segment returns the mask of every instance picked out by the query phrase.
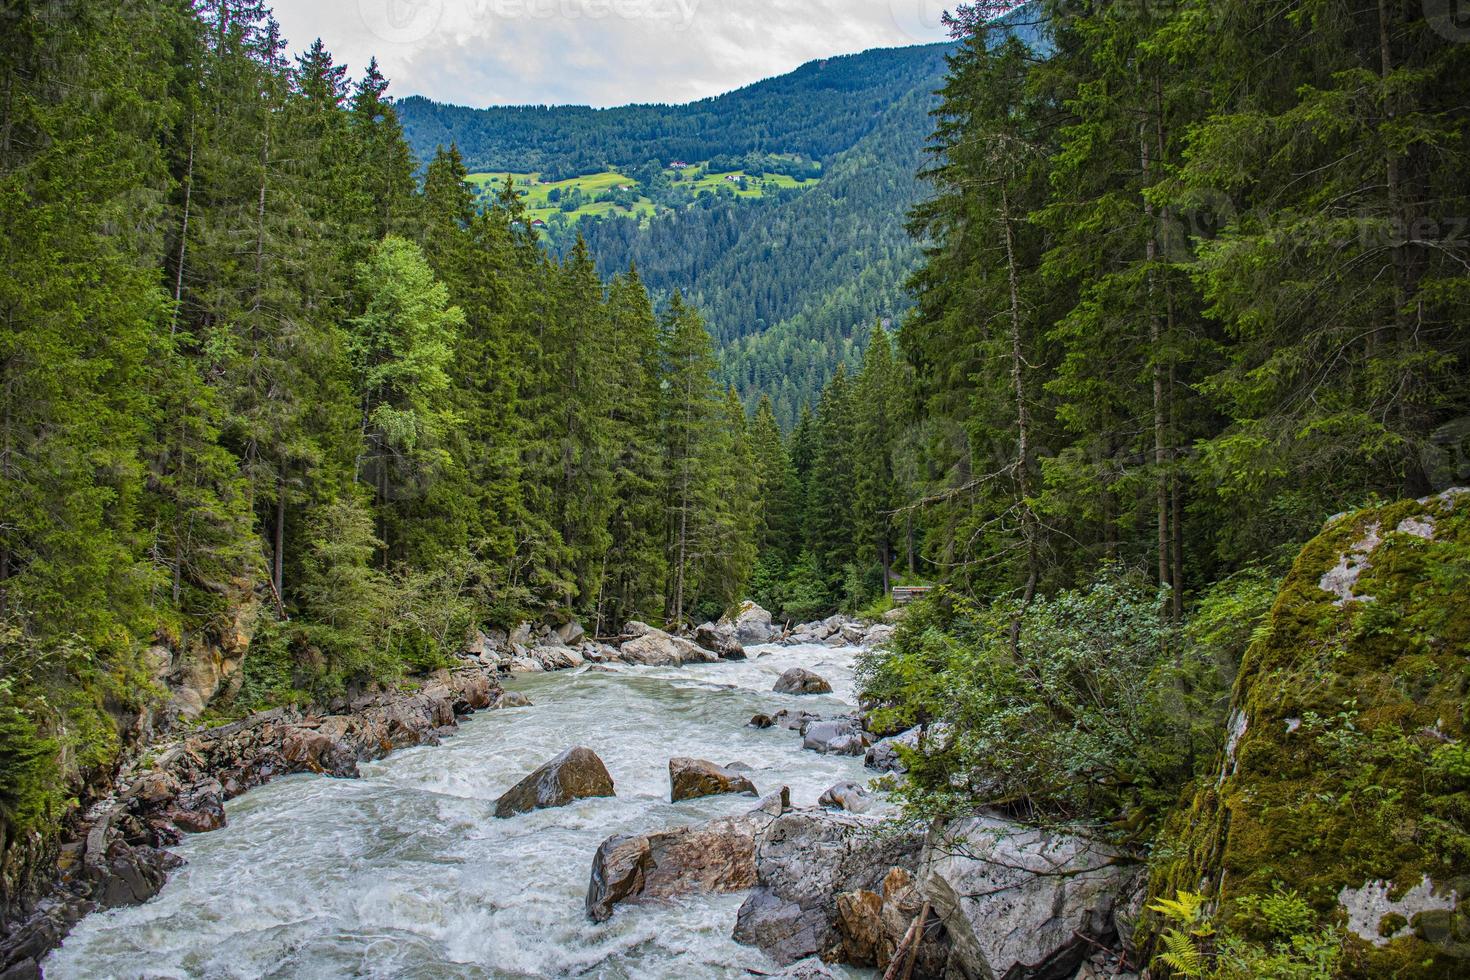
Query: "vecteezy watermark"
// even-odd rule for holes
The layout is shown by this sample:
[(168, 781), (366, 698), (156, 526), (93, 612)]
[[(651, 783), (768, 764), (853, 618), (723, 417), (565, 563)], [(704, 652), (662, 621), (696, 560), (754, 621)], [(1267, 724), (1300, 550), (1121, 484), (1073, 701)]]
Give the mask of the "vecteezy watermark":
[(889, 0), (890, 14), (895, 25), (906, 35), (916, 41), (922, 42), (940, 40), (947, 33), (944, 21), (945, 12), (953, 5), (953, 0)]
[[(583, 20), (596, 21), (609, 18), (670, 24), (676, 32), (686, 30), (692, 23), (702, 0), (464, 0), (454, 4), (452, 10), (458, 22), (481, 23), (498, 20)], [(438, 28), (446, 12), (446, 0), (357, 0), (362, 20), (371, 33), (389, 43), (410, 44), (425, 39)]]
[(359, 13), (364, 24), (373, 35), (386, 42), (396, 44), (411, 44), (427, 38), (439, 25), (444, 13), (444, 0), (358, 0)]
[(1423, 0), (1423, 9), (1426, 21), (1437, 34), (1451, 42), (1460, 43), (1470, 42), (1470, 0)]

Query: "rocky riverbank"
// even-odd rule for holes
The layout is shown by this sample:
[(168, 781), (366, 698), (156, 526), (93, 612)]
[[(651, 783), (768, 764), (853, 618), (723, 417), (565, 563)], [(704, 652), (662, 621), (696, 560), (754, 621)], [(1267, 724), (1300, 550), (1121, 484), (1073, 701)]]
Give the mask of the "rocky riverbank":
[[(791, 630), (773, 623), (767, 612), (749, 603), (735, 619), (705, 624), (683, 637), (634, 621), (612, 637), (592, 638), (576, 622), (555, 626), (525, 624), (505, 633), (478, 633), (470, 638), (455, 667), (412, 680), (400, 691), (380, 691), (327, 706), (276, 708), (221, 727), (175, 730), (153, 738), (131, 753), (90, 805), (70, 819), (59, 841), (8, 849), (7, 877), (31, 882), (11, 895), (0, 940), (0, 979), (39, 977), (39, 960), (60, 942), (79, 919), (91, 911), (144, 902), (157, 893), (180, 860), (167, 849), (185, 834), (211, 831), (225, 824), (224, 802), (282, 775), (307, 771), (342, 778), (356, 777), (358, 764), (412, 745), (435, 744), (456, 727), (458, 717), (476, 711), (527, 703), (522, 696), (502, 689), (500, 679), (509, 675), (590, 667), (677, 666), (746, 658), (743, 643), (794, 642), (793, 635), (817, 635), (844, 646), (856, 624), (841, 617)], [(166, 677), (172, 701), (194, 709), (170, 711), (176, 726), (187, 725), (216, 695), (225, 697), (232, 688), (218, 677), (205, 686), (200, 683), (187, 671), (177, 687)], [(874, 640), (887, 638), (880, 627)]]
[(792, 809), (784, 790), (767, 796), (747, 814), (676, 830), (610, 837), (594, 854), (586, 903), (589, 917), (606, 921), (620, 904), (667, 901), (705, 892), (749, 892), (734, 921), (733, 939), (761, 950), (789, 970), (786, 976), (829, 977), (821, 963), (843, 963), (919, 980), (1013, 978), (1032, 980), (1092, 980), (1133, 976), (1127, 949), (1142, 902), (1144, 881), (1140, 864), (1128, 856), (1079, 837), (1039, 832), (988, 813), (930, 829), (822, 807)]
[(356, 777), (358, 764), (410, 745), (437, 744), (466, 713), (526, 702), (502, 689), (494, 671), (468, 666), (432, 673), (413, 689), (364, 696), (335, 713), (307, 708), (279, 708), (218, 728), (196, 730), (158, 741), (118, 771), (112, 792), (87, 809), (58, 848), (55, 880), (0, 942), (0, 976), (7, 980), (40, 976), (38, 961), (61, 941), (83, 914), (102, 909), (144, 902), (157, 893), (180, 860), (166, 849), (184, 834), (209, 831), (225, 825), (224, 802), (284, 774), (310, 772), (345, 778)]

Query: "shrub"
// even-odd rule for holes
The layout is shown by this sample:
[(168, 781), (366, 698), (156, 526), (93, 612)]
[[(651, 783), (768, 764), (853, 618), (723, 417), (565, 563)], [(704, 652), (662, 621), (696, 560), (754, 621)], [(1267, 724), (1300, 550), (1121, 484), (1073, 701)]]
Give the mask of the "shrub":
[(1023, 605), (1010, 599), (984, 607), (946, 593), (916, 605), (897, 632), (890, 649), (869, 654), (860, 667), (862, 694), (883, 705), (876, 722), (890, 728), (931, 720), (944, 723), (946, 735), (912, 763), (900, 796), (917, 815), (940, 816), (992, 805), (1040, 822), (1066, 821), (1124, 841), (1146, 837), (1192, 775), (1198, 762), (1213, 755), (1217, 725), (1203, 720), (1217, 718), (1222, 687), (1217, 671), (1188, 645), (1163, 613), (1165, 597), (1151, 586), (1108, 567), (1087, 590), (1067, 591)]

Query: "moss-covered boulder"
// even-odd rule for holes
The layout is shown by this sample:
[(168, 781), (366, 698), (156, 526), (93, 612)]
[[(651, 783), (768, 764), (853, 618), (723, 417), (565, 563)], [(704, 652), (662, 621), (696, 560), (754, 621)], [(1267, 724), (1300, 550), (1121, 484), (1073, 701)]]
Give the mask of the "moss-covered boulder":
[(1300, 553), (1264, 627), (1246, 654), (1235, 689), (1227, 741), (1217, 769), (1170, 818), (1156, 850), (1150, 889), (1152, 898), (1173, 896), (1178, 890), (1203, 891), (1216, 901), (1217, 921), (1240, 936), (1262, 928), (1249, 909), (1277, 887), (1296, 890), (1347, 937), (1342, 969), (1351, 976), (1444, 978), (1470, 975), (1470, 746), (1465, 741), (1470, 673), (1470, 491), (1460, 490), (1335, 517)]

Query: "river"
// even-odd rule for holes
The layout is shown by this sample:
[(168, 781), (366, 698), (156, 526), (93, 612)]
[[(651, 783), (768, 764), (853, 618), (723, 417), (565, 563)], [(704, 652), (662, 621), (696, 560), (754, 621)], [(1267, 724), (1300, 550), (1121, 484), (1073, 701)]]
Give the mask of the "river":
[[(748, 764), (762, 794), (788, 785), (795, 805), (810, 805), (839, 779), (867, 780), (861, 759), (805, 752), (796, 731), (747, 727), (750, 716), (795, 706), (830, 715), (853, 705), (853, 648), (751, 647), (751, 660), (674, 668), (627, 668), (522, 676), (507, 685), (530, 695), (534, 705), (472, 715), (443, 745), (408, 749), (361, 767), (363, 779), (339, 780), (307, 775), (287, 776), (229, 802), (226, 828), (187, 838), (175, 849), (187, 862), (152, 902), (87, 917), (43, 964), (47, 978), (457, 978), (510, 977), (681, 978), (749, 977), (746, 968), (775, 969), (762, 953), (729, 939), (743, 894), (684, 898), (674, 903), (619, 907), (610, 922), (593, 925), (583, 907), (593, 852), (614, 833), (649, 832), (749, 810), (750, 797), (724, 796), (670, 804), (667, 762), (672, 755)], [(616, 784), (617, 798), (586, 800), (501, 821), (491, 816), (498, 796), (531, 770), (573, 744), (591, 747), (602, 757)], [(794, 697), (770, 691), (780, 672), (797, 664), (814, 670), (833, 684), (830, 696)]]

